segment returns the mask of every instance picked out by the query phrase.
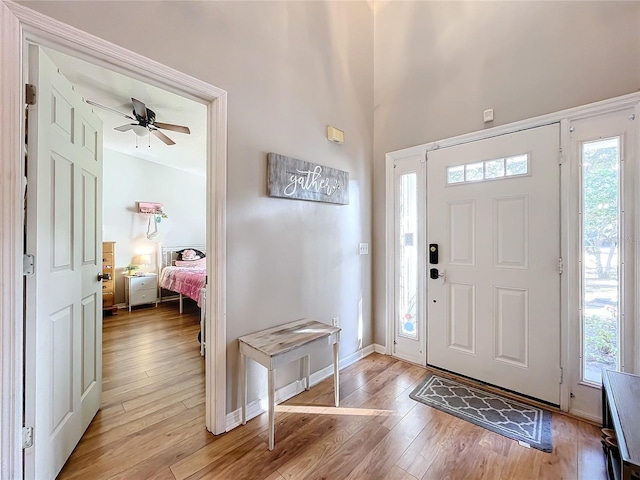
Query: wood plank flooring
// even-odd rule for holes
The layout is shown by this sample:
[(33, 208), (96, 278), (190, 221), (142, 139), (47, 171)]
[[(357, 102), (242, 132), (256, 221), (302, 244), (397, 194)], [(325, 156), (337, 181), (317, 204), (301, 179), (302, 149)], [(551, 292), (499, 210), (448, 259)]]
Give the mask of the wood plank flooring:
[(408, 396), (428, 370), (375, 353), (341, 371), (341, 408), (332, 407), (333, 387), (331, 377), (276, 408), (276, 442), (274, 451), (269, 450), (266, 413), (223, 435), (213, 436), (204, 428), (204, 365), (196, 338), (199, 327), (199, 310), (191, 304), (181, 316), (174, 302), (157, 307), (147, 307), (105, 318), (103, 333), (103, 402), (102, 407), (60, 474), (58, 479), (229, 479), (233, 480), (364, 479), (404, 480), (453, 479), (574, 479), (605, 480), (606, 474), (598, 427), (558, 414), (553, 415), (554, 451), (550, 454), (522, 447), (516, 442), (411, 400)]

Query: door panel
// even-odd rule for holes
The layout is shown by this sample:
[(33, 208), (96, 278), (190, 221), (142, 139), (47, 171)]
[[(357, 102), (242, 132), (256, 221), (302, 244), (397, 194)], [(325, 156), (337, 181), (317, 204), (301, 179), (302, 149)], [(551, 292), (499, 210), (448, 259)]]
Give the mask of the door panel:
[(476, 262), (475, 259), (475, 201), (462, 201), (448, 204), (448, 215), (447, 224), (450, 226), (447, 238), (447, 249), (450, 253), (449, 263), (453, 265), (468, 266), (474, 266)]
[(528, 220), (528, 196), (518, 196), (516, 197), (506, 197), (494, 199), (494, 240), (494, 267), (505, 268), (516, 268), (527, 269), (529, 247)]
[(528, 360), (529, 333), (528, 310), (528, 290), (500, 287), (494, 287), (495, 297), (494, 302), (496, 319), (495, 324), (496, 328), (495, 332), (496, 360), (526, 368)]
[(560, 359), (559, 204), (559, 128), (556, 124), (429, 152), (427, 162), (427, 178), (428, 242), (441, 244), (442, 265), (429, 265), (438, 269), (440, 277), (428, 280), (428, 341), (427, 358), (429, 364), (559, 405)]
[(476, 327), (475, 310), (475, 286), (473, 285), (450, 283), (450, 311), (448, 331), (449, 333), (449, 347), (470, 353), (475, 353), (475, 331)]
[(102, 152), (102, 124), (42, 50), (32, 45), (29, 50), (29, 82), (35, 84), (38, 95), (36, 105), (29, 107), (28, 143), (27, 252), (35, 254), (35, 274), (27, 278), (26, 290), (25, 369), (25, 424), (34, 426), (34, 445), (25, 450), (25, 478), (54, 479), (100, 407), (101, 395), (101, 333), (102, 329), (101, 284), (97, 277), (101, 270), (100, 244), (101, 240)]

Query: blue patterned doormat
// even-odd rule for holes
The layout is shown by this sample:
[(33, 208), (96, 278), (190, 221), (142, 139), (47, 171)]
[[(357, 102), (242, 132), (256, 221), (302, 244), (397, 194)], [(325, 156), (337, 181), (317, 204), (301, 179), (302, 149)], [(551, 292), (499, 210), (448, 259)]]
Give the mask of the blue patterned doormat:
[(424, 381), (409, 395), (412, 399), (480, 426), (494, 432), (545, 452), (552, 452), (551, 411), (535, 407), (469, 386), (450, 379), (433, 374), (428, 374)]

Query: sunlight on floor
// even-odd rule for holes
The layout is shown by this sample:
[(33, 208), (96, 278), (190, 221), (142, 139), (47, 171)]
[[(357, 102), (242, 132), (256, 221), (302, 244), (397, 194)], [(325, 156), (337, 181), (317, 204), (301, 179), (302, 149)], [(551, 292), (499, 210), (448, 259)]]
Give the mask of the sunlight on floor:
[(384, 410), (360, 408), (347, 408), (315, 406), (300, 406), (278, 405), (274, 408), (276, 412), (296, 413), (323, 414), (328, 415), (367, 416), (388, 416), (394, 413), (394, 410)]

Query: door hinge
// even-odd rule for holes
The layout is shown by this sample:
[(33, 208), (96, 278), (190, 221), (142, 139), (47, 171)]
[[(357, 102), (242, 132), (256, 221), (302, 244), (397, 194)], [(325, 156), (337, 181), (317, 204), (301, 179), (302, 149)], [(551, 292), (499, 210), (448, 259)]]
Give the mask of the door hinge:
[(32, 84), (26, 84), (25, 87), (25, 103), (28, 105), (35, 105), (36, 103), (36, 86)]
[(558, 270), (560, 275), (562, 275), (564, 270), (564, 266), (563, 259), (561, 256), (558, 261)]
[(35, 260), (34, 255), (30, 254), (24, 254), (23, 257), (23, 275), (26, 276), (33, 275), (34, 273), (34, 266)]
[(559, 383), (562, 384), (563, 382), (563, 367), (560, 367), (560, 376), (559, 374), (560, 378)]
[(559, 147), (558, 156), (558, 163), (561, 164), (563, 163), (563, 154), (562, 147)]
[(33, 446), (33, 427), (23, 427), (22, 432), (22, 448), (25, 449)]

